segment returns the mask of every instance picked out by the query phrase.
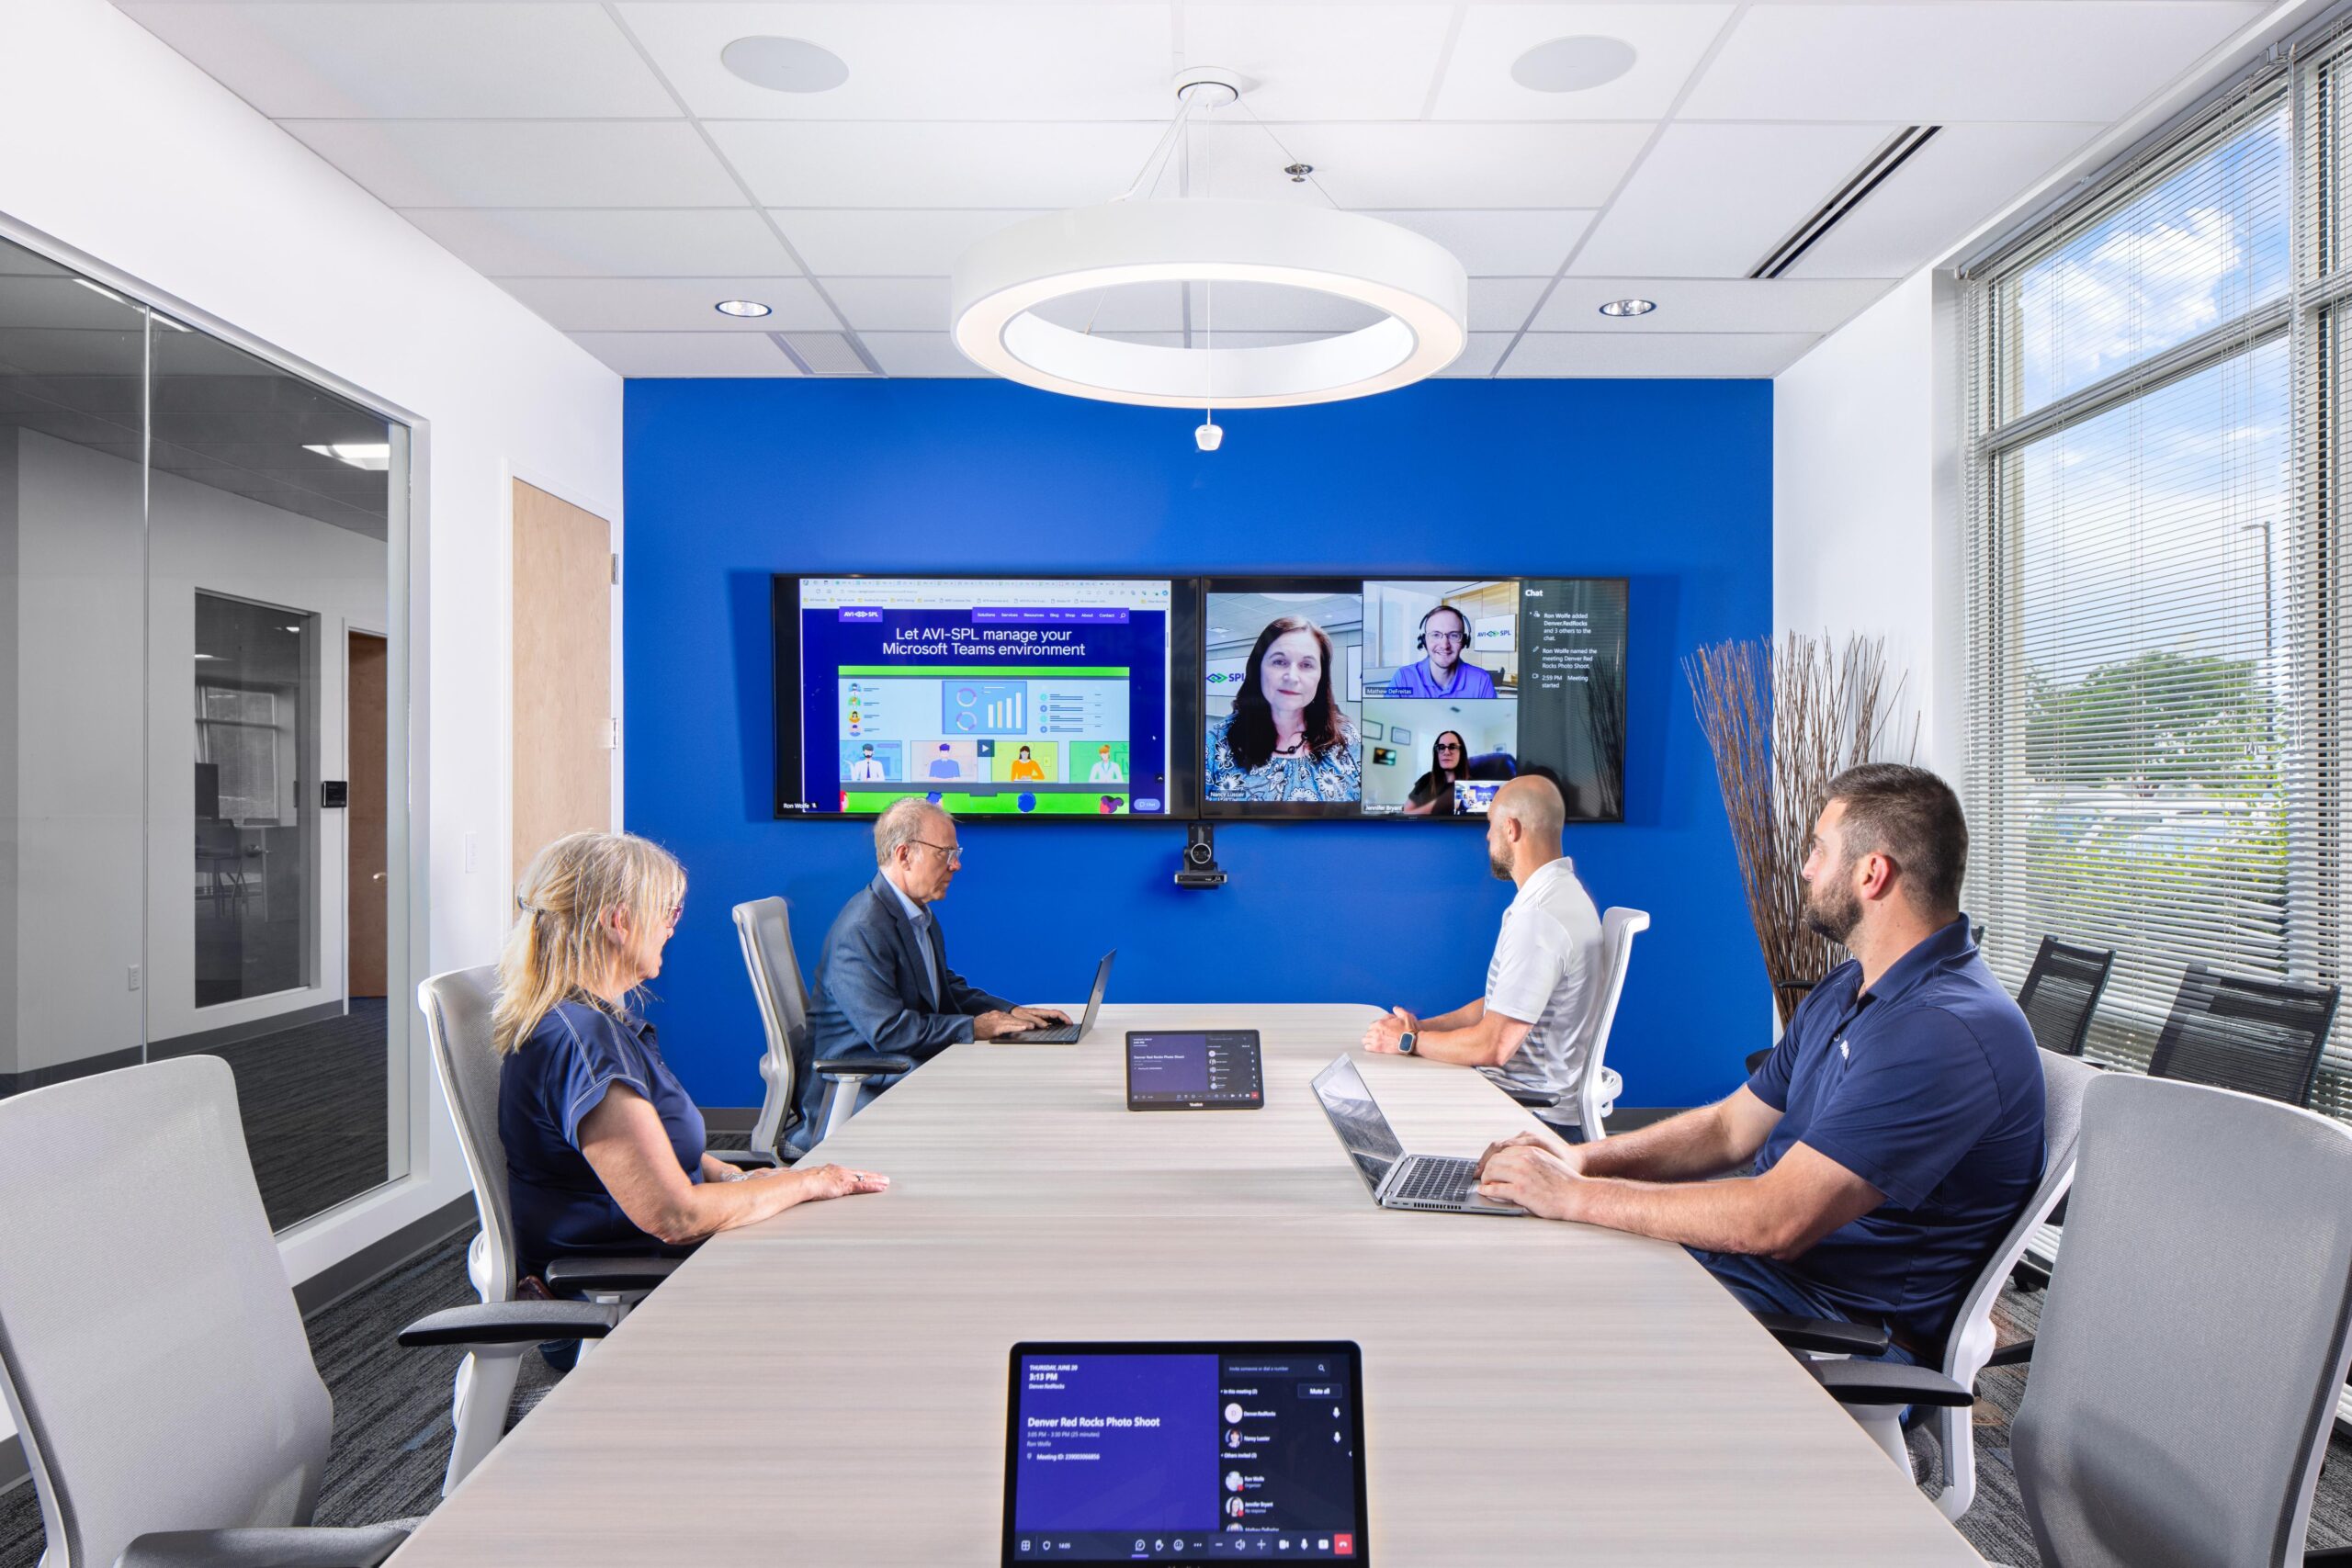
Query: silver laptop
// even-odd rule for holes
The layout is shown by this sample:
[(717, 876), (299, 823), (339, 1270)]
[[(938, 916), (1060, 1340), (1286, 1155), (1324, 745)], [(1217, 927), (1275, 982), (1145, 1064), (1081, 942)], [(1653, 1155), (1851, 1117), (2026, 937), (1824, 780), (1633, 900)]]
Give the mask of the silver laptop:
[(1501, 1215), (1522, 1215), (1526, 1212), (1516, 1205), (1483, 1199), (1476, 1194), (1476, 1159), (1407, 1154), (1350, 1057), (1343, 1053), (1312, 1080), (1314, 1090), (1345, 1149), (1381, 1207)]
[(1114, 949), (1100, 961), (1090, 998), (1080, 1021), (1076, 1025), (1051, 1025), (996, 1037), (1001, 1042), (1047, 1043), (1079, 1043), (1092, 1030), (1105, 990), (1116, 953)]

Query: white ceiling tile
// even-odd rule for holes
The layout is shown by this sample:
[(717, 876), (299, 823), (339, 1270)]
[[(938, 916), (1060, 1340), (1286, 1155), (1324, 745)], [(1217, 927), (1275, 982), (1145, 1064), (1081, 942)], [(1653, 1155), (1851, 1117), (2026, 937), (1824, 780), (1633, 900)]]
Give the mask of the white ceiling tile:
[(1553, 279), (1546, 277), (1473, 277), (1470, 281), (1468, 325), (1472, 331), (1516, 332), (1522, 327)]
[(872, 209), (775, 209), (770, 212), (812, 273), (820, 276), (944, 276), (951, 275), (956, 260), (977, 239), (1037, 213), (1034, 210)]
[[(649, 331), (743, 333), (834, 329), (841, 324), (805, 277), (724, 278), (509, 278), (501, 283), (507, 291), (560, 329), (569, 333)], [(770, 305), (774, 313), (759, 319), (722, 316), (713, 307), (722, 299), (749, 299)]]
[(749, 209), (441, 209), (407, 210), (402, 216), (486, 276), (786, 276), (796, 271), (788, 253), (758, 212)]
[(785, 334), (790, 347), (807, 365), (811, 373), (822, 376), (870, 376), (873, 372), (846, 335), (839, 333), (803, 332)]
[(949, 283), (946, 277), (851, 277), (821, 279), (821, 286), (851, 329), (863, 333), (869, 330), (943, 332), (949, 326)]
[[(1656, 119), (1665, 115), (1735, 8), (1727, 5), (1594, 4), (1528, 5), (1473, 4), (1467, 7), (1434, 108), (1435, 118), (1479, 119)], [(1551, 93), (1528, 89), (1513, 79), (1512, 67), (1527, 50), (1552, 39), (1576, 37), (1614, 38), (1633, 47), (1636, 58), (1631, 70), (1614, 81), (1577, 93)]]
[(1484, 377), (1492, 373), (1498, 359), (1516, 335), (1507, 332), (1485, 333), (1469, 333), (1464, 352), (1452, 365), (1438, 374), (1442, 377)]
[[(1162, 118), (1173, 110), (1171, 10), (1167, 4), (888, 4), (695, 3), (662, 0), (619, 5), (618, 12), (695, 114), (719, 118), (963, 120)], [(720, 51), (737, 38), (782, 37), (814, 42), (842, 58), (849, 75), (840, 86), (819, 94), (786, 94), (749, 84), (724, 68)]]
[(1337, 205), (1350, 209), (1595, 209), (1607, 200), (1651, 133), (1648, 125), (1623, 123), (1520, 124), (1322, 122), (1279, 125), (1280, 150), (1255, 126), (1227, 124), (1212, 127), (1198, 139), (1192, 194), (1221, 197), (1319, 200), (1314, 186), (1294, 186), (1283, 173), (1287, 152), (1315, 166), (1314, 181)]
[(1351, 332), (1378, 323), (1382, 314), (1360, 303), (1315, 291), (1271, 285), (1227, 283), (1210, 288), (1193, 286), (1190, 323), (1195, 333), (1210, 329), (1240, 333), (1324, 333)]
[(944, 332), (932, 333), (861, 333), (861, 340), (887, 375), (894, 377), (928, 378), (978, 378), (989, 375), (963, 355)]
[(1764, 378), (1773, 376), (1801, 356), (1819, 337), (1810, 333), (1653, 333), (1641, 335), (1578, 333), (1530, 333), (1523, 336), (1497, 373), (1504, 377), (1631, 377)]
[(1596, 214), (1589, 210), (1380, 210), (1367, 214), (1423, 234), (1449, 249), (1472, 276), (1549, 276), (1556, 272)]
[(1256, 116), (1268, 120), (1419, 118), (1428, 99), (1451, 20), (1452, 4), (1362, 1), (1337, 11), (1328, 6), (1283, 4), (1185, 4), (1182, 12), (1184, 64), (1229, 68), (1244, 77), (1247, 108), (1227, 107), (1216, 118)]
[(797, 376), (801, 372), (766, 334), (718, 332), (651, 333), (571, 333), (573, 340), (624, 377), (650, 378), (697, 377)]
[(1914, 122), (2114, 119), (2185, 72), (2200, 56), (2269, 8), (2258, 0), (2019, 0), (1996, 6), (1962, 0), (1940, 4), (1799, 4), (1754, 6), (1742, 16), (1680, 111), (1684, 118), (1790, 120), (1850, 119)]
[(742, 194), (690, 124), (684, 122), (570, 120), (408, 120), (369, 121), (289, 119), (281, 126), (389, 206), (397, 207), (721, 207), (741, 205)]
[(677, 105), (603, 7), (594, 4), (417, 0), (397, 5), (296, 3), (153, 3), (125, 0), (120, 8), (266, 116), (276, 118), (676, 117)]
[(762, 202), (771, 206), (824, 208), (1057, 208), (1106, 201), (1125, 191), (1164, 128), (1153, 123), (842, 123), (741, 120), (714, 122), (707, 128)]
[[(1725, 332), (1828, 332), (1860, 312), (1892, 286), (1893, 278), (1806, 281), (1785, 277), (1774, 280), (1569, 277), (1562, 280), (1532, 324), (1533, 331), (1629, 335)], [(1646, 298), (1657, 303), (1657, 310), (1639, 317), (1611, 319), (1598, 315), (1600, 304), (1629, 297)]]
[(1746, 126), (1677, 124), (1668, 128), (1613, 205), (1602, 216), (1570, 269), (1572, 276), (1743, 277), (1788, 233), (1833, 194), (1895, 128), (1866, 125), (1790, 125)]
[(2045, 123), (2016, 125), (1952, 125), (1943, 129), (1799, 258), (1784, 276), (1802, 278), (1898, 277), (1937, 260), (1978, 225), (2056, 168), (2105, 129), (2096, 124)]

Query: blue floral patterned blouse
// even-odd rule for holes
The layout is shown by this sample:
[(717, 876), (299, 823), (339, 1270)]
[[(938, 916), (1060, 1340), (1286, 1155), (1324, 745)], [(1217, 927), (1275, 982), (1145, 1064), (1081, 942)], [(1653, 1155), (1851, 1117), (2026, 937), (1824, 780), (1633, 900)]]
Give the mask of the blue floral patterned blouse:
[(1351, 739), (1316, 756), (1272, 757), (1256, 769), (1245, 769), (1234, 756), (1227, 738), (1233, 718), (1229, 715), (1209, 726), (1206, 799), (1213, 801), (1315, 802), (1354, 802), (1362, 797), (1360, 758)]

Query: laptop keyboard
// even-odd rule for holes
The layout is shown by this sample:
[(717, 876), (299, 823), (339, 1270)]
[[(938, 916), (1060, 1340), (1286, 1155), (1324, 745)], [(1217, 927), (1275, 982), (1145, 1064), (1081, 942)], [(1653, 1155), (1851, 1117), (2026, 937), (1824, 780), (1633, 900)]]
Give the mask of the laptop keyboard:
[(1437, 1203), (1455, 1207), (1475, 1194), (1476, 1162), (1464, 1157), (1415, 1156), (1404, 1173), (1401, 1180), (1390, 1190), (1386, 1201), (1391, 1203)]
[(1006, 1038), (1017, 1043), (1075, 1043), (1079, 1038), (1079, 1028), (1073, 1025), (1049, 1027), (1020, 1032)]

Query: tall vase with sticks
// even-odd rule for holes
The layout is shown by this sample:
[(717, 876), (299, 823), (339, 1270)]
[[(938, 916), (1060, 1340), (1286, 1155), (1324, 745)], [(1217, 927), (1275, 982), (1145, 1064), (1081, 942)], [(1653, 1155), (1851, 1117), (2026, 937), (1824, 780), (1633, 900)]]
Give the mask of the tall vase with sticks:
[(1919, 723), (1913, 715), (1906, 738), (1892, 711), (1901, 696), (1902, 676), (1889, 687), (1883, 639), (1850, 636), (1842, 642), (1791, 632), (1776, 646), (1767, 638), (1735, 639), (1698, 649), (1684, 661), (1699, 719), (1713, 753), (1753, 924), (1782, 1025), (1809, 989), (1841, 959), (1842, 949), (1804, 927), (1800, 876), (1812, 824), (1825, 802), (1828, 782), (1846, 768), (1875, 760), (1910, 760), (1916, 755)]

